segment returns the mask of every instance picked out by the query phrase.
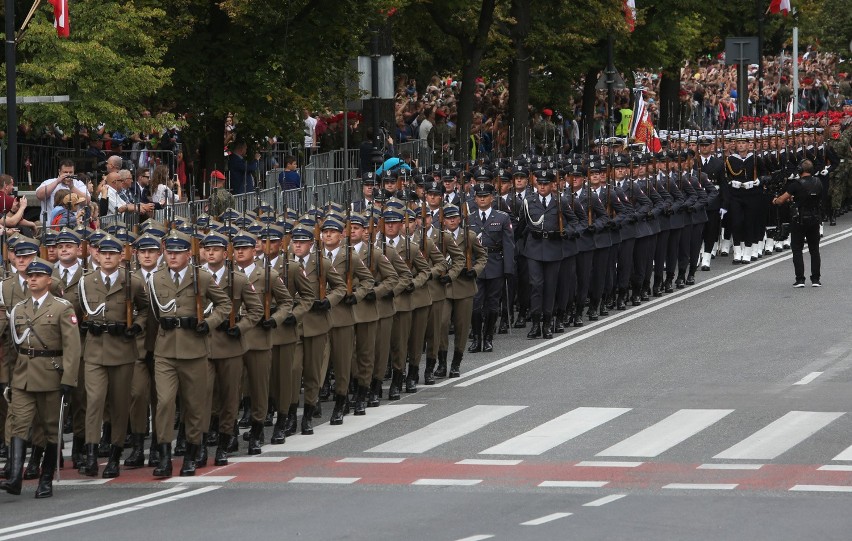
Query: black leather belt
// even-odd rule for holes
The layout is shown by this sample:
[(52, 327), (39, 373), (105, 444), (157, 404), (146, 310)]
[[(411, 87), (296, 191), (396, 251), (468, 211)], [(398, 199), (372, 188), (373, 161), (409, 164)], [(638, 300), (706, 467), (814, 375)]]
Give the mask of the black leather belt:
[(86, 329), (94, 336), (100, 336), (105, 332), (113, 336), (122, 336), (127, 328), (126, 322), (100, 322), (88, 321), (86, 324)]
[(17, 349), (19, 354), (28, 356), (32, 358), (37, 357), (59, 357), (63, 355), (63, 350), (40, 350), (32, 348), (24, 348), (18, 347)]
[(562, 236), (559, 231), (531, 231), (533, 238), (538, 240), (543, 239), (561, 240)]
[(196, 329), (199, 320), (193, 316), (189, 317), (164, 317), (160, 318), (160, 327), (164, 330), (170, 330), (180, 328)]
[(487, 253), (503, 253), (503, 248), (501, 247), (488, 247), (487, 249)]

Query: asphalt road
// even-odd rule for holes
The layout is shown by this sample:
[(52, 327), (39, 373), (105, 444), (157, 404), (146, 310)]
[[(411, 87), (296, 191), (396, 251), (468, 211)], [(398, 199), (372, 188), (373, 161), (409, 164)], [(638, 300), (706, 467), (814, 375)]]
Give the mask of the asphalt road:
[(343, 426), (318, 425), (314, 436), (293, 436), (280, 446), (265, 446), (263, 455), (221, 468), (207, 467), (198, 478), (155, 482), (147, 469), (124, 472), (116, 481), (88, 480), (66, 470), (53, 499), (34, 501), (34, 482), (27, 482), (22, 497), (0, 495), (0, 539), (31, 538), (50, 540), (93, 535), (132, 539), (166, 535), (180, 539), (217, 539), (242, 535), (359, 540), (393, 538), (441, 540), (518, 539), (846, 539), (851, 521), (845, 513), (852, 497), (852, 338), (849, 334), (851, 285), (844, 272), (852, 263), (852, 217), (843, 216), (823, 240), (823, 288), (794, 289), (789, 250), (744, 266), (732, 266), (729, 258), (716, 258), (711, 271), (698, 273), (699, 284), (547, 340), (526, 341), (524, 330), (497, 337), (494, 353), (465, 355), (462, 378), (440, 382), (358, 418), (346, 416)]

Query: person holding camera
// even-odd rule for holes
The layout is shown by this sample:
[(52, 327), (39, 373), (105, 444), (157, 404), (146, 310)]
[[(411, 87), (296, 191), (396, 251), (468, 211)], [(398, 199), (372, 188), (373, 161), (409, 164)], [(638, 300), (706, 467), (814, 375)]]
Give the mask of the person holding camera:
[(55, 205), (54, 198), (55, 193), (62, 188), (67, 189), (76, 194), (83, 199), (88, 200), (90, 195), (86, 183), (75, 175), (75, 166), (73, 160), (67, 158), (60, 161), (58, 174), (56, 178), (44, 180), (36, 191), (36, 197), (41, 203), (41, 213), (50, 215)]
[(798, 176), (789, 182), (784, 193), (773, 199), (773, 204), (778, 205), (791, 202), (790, 212), (791, 244), (795, 274), (794, 288), (805, 288), (803, 251), (806, 240), (811, 258), (811, 281), (812, 287), (821, 287), (820, 274), (821, 259), (819, 251), (821, 214), (822, 186), (821, 180), (813, 176), (814, 166), (810, 160), (805, 160), (799, 165)]

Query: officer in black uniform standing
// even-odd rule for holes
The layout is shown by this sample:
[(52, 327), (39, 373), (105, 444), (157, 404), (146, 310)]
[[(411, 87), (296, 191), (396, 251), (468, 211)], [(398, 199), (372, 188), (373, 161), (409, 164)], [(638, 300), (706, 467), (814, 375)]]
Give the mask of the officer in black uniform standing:
[(820, 269), (821, 265), (821, 258), (819, 252), (822, 192), (823, 187), (819, 178), (813, 176), (814, 166), (810, 160), (804, 160), (799, 167), (799, 178), (791, 181), (783, 194), (773, 200), (773, 204), (780, 205), (791, 200), (791, 247), (793, 254), (795, 277), (794, 289), (805, 287), (803, 248), (807, 241), (811, 259), (811, 279), (812, 287), (821, 287)]

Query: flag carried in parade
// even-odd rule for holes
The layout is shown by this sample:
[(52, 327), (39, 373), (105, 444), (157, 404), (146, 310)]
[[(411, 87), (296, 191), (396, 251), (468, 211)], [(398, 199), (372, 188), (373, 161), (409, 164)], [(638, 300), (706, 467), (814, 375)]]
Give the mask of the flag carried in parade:
[(623, 7), (627, 25), (630, 32), (633, 32), (635, 28), (636, 11), (635, 0), (624, 0)]
[(68, 0), (50, 0), (50, 2), (54, 8), (54, 25), (57, 31), (58, 37), (69, 37), (70, 33), (70, 24), (68, 6)]
[(790, 0), (771, 0), (770, 6), (768, 11), (774, 14), (781, 12), (786, 16), (791, 10)]
[(631, 140), (641, 143), (645, 143), (649, 151), (655, 152), (659, 152), (662, 148), (661, 142), (655, 129), (651, 117), (651, 113), (644, 99), (643, 93), (640, 89), (636, 94), (635, 104), (633, 118), (633, 124), (630, 133)]

